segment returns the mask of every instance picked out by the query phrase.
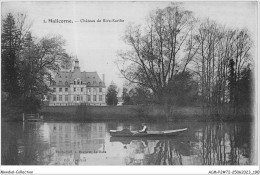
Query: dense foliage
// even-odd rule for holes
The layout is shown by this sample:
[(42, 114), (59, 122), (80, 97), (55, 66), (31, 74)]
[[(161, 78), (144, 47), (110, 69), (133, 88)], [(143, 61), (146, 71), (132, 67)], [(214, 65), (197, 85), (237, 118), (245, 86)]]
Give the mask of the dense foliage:
[[(229, 28), (209, 19), (200, 20), (194, 18), (192, 12), (188, 11), (183, 8), (181, 3), (173, 3), (165, 8), (152, 11), (148, 17), (146, 25), (136, 25), (132, 24), (127, 27), (125, 32), (124, 39), (125, 43), (129, 45), (130, 49), (119, 53), (120, 60), (117, 63), (124, 78), (131, 83), (136, 85), (139, 89), (147, 89), (149, 93), (145, 97), (153, 100), (153, 103), (159, 103), (163, 105), (183, 105), (200, 104), (207, 107), (224, 106), (228, 103), (231, 108), (239, 108), (243, 102), (242, 97), (248, 101), (252, 101), (252, 92), (251, 73), (253, 62), (251, 53), (252, 47), (252, 40), (249, 33), (246, 29), (235, 29)], [(134, 96), (130, 98), (124, 94), (126, 102), (131, 101), (135, 104)], [(140, 99), (146, 99), (140, 94)]]
[(116, 85), (112, 83), (107, 89), (106, 100), (107, 105), (111, 105), (116, 106), (118, 102), (117, 94), (118, 94), (117, 86)]
[(123, 105), (132, 105), (133, 103), (133, 102), (128, 92), (127, 88), (123, 88), (122, 97), (123, 101)]
[(26, 15), (19, 14), (14, 17), (14, 15), (10, 13), (2, 19), (2, 38), (1, 42), (2, 46), (1, 55), (1, 72), (2, 94), (5, 94), (4, 99), (2, 95), (2, 104), (13, 106), (18, 106), (23, 109), (24, 112), (34, 112), (38, 110), (44, 95), (47, 95), (50, 90), (48, 86), (54, 75), (62, 68), (70, 68), (71, 64), (71, 58), (65, 51), (63, 47), (66, 42), (59, 36), (51, 36), (40, 39), (34, 38), (30, 30), (30, 25), (27, 25)]

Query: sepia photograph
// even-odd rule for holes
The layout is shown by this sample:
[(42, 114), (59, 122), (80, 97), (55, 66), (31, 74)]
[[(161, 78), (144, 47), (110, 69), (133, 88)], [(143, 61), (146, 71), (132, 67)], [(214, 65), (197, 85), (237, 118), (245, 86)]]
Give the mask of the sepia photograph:
[(85, 170), (94, 166), (93, 172), (110, 173), (106, 168), (120, 167), (120, 173), (135, 173), (127, 167), (141, 168), (146, 168), (145, 174), (153, 172), (149, 167), (168, 168), (165, 173), (177, 173), (177, 168), (181, 168), (181, 172), (194, 173), (193, 167), (200, 171), (205, 167), (212, 167), (202, 172), (208, 174), (259, 174), (258, 127), (257, 99), (258, 35), (258, 17), (259, 1), (253, 1), (89, 1), (1, 1), (1, 158), (2, 174), (37, 174), (48, 173), (46, 169), (58, 167), (59, 173), (71, 173), (75, 169), (77, 174), (88, 173)]

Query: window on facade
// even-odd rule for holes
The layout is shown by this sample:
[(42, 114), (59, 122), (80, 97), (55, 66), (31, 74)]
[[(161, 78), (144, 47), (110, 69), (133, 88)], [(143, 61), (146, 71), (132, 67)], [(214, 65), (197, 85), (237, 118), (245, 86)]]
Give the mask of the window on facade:
[(62, 95), (59, 95), (59, 101), (62, 101)]
[(82, 80), (81, 83), (82, 84), (83, 84)]
[(81, 101), (83, 101), (83, 96), (81, 96)]
[(81, 96), (77, 95), (77, 101), (80, 101), (80, 97)]
[(88, 81), (87, 86), (90, 86), (90, 82), (89, 83)]
[(99, 92), (102, 92), (102, 88), (99, 88)]
[(78, 86), (80, 83), (79, 79), (77, 82)]
[(65, 85), (68, 86), (68, 82), (66, 80)]
[(76, 101), (76, 96), (74, 96), (74, 101)]
[(65, 101), (68, 101), (68, 95), (65, 95)]
[(91, 88), (88, 88), (88, 92), (90, 93), (91, 92)]
[(74, 88), (74, 92), (76, 92), (76, 88)]
[(102, 82), (99, 82), (99, 86), (102, 86)]
[(53, 85), (56, 85), (56, 83), (57, 82), (53, 81)]
[(56, 88), (53, 88), (53, 91), (56, 92)]
[(68, 92), (68, 88), (65, 88), (65, 92)]
[(62, 84), (62, 81), (59, 81), (59, 84)]
[(76, 81), (74, 79), (74, 84), (76, 84)]
[(62, 88), (59, 88), (59, 92), (62, 92)]
[(102, 101), (102, 95), (99, 95), (99, 101)]
[(91, 101), (91, 97), (92, 96), (88, 95), (88, 101)]
[(96, 95), (93, 95), (93, 101), (96, 101)]
[(94, 91), (95, 94), (96, 92), (96, 88), (95, 87), (93, 91)]
[(81, 92), (83, 92), (83, 88), (81, 88)]
[(56, 101), (56, 95), (53, 96), (53, 101)]

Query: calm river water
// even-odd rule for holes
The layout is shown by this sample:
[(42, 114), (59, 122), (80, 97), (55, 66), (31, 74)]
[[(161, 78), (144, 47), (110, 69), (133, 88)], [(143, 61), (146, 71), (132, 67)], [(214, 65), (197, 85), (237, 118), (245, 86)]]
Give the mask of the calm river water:
[(155, 130), (178, 129), (188, 127), (187, 131), (179, 136), (168, 138), (146, 139), (142, 138), (135, 140), (128, 138), (123, 138), (119, 139), (110, 136), (109, 130), (116, 129), (130, 128), (132, 130), (140, 129), (141, 125), (137, 123), (128, 122), (124, 123), (108, 122), (103, 123), (47, 122), (28, 122), (26, 123), (2, 122), (2, 137), (1, 141), (2, 147), (2, 155), (1, 156), (3, 165), (250, 165), (255, 164), (255, 144), (256, 138), (251, 129), (253, 123), (203, 122), (175, 122), (146, 124), (150, 130)]

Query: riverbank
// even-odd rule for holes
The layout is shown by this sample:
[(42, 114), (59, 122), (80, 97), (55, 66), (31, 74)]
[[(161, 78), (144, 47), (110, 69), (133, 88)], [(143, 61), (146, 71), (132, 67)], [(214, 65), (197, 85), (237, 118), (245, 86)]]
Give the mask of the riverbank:
[[(213, 110), (200, 107), (193, 106), (179, 107), (168, 107), (157, 105), (137, 105), (115, 106), (89, 106), (82, 105), (78, 106), (45, 106), (39, 111), (40, 115), (44, 116), (44, 121), (109, 121), (113, 120), (118, 121), (131, 121), (131, 120), (143, 122), (162, 121), (253, 121), (253, 115), (248, 112), (244, 110), (236, 111), (236, 115), (230, 114), (234, 111), (226, 109), (217, 109)], [(13, 110), (9, 109), (11, 111), (11, 115), (2, 115), (2, 120), (9, 121), (22, 121), (22, 113), (15, 113), (15, 115)]]
[(124, 106), (46, 106), (41, 109), (41, 115), (43, 115), (45, 120), (66, 121), (90, 121), (94, 120), (101, 121), (115, 120), (120, 121), (132, 120), (139, 121), (160, 121), (164, 120), (173, 121), (179, 121), (177, 120), (188, 121), (251, 121), (253, 117), (245, 111), (235, 115), (229, 114), (233, 111), (227, 111), (226, 109), (218, 110), (211, 110), (200, 107), (172, 107), (168, 107), (156, 105), (128, 105)]

